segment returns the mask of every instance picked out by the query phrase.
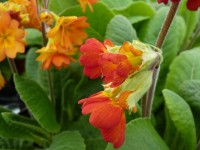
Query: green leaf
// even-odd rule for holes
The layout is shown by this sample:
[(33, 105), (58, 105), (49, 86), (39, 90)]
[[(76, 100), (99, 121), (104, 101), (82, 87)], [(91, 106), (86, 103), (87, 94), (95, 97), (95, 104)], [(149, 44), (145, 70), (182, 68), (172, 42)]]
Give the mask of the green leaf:
[[(194, 150), (196, 146), (196, 140), (195, 125), (193, 116), (189, 106), (188, 105), (180, 96), (173, 92), (169, 90), (166, 89), (162, 91), (165, 99), (166, 108), (173, 123), (176, 129), (180, 135), (179, 138), (181, 138), (181, 142), (184, 146), (184, 148), (182, 149), (193, 150)], [(167, 130), (166, 132), (168, 132)], [(173, 138), (172, 136), (171, 138)], [(177, 145), (178, 147), (178, 144)]]
[(24, 30), (26, 31), (26, 40), (29, 46), (33, 46), (37, 45), (42, 46), (42, 33), (39, 31), (35, 29), (28, 29)]
[(20, 130), (24, 133), (27, 134), (27, 137), (31, 137), (36, 143), (43, 146), (47, 146), (51, 139), (51, 138), (47, 131), (40, 127), (36, 121), (32, 119), (18, 115), (17, 115), (10, 113), (6, 112), (1, 114), (6, 123), (12, 127), (16, 128)]
[(16, 88), (22, 100), (26, 105), (29, 110), (33, 115), (40, 125), (46, 129), (51, 132), (57, 132), (60, 130), (60, 126), (59, 125), (56, 121), (55, 116), (53, 109), (53, 107), (49, 100), (47, 95), (43, 90), (35, 81), (18, 76), (20, 75), (15, 75), (14, 78)]
[(31, 79), (32, 79), (36, 81), (38, 81), (38, 68), (40, 67), (39, 62), (36, 61), (37, 56), (38, 56), (35, 51), (39, 48), (36, 47), (33, 47), (29, 49), (26, 55), (25, 63), (25, 67), (26, 75)]
[(180, 86), (184, 81), (189, 80), (200, 80), (200, 58), (200, 49), (198, 48), (183, 52), (175, 59), (174, 60), (170, 67), (170, 72), (168, 73), (165, 87), (177, 93)]
[(84, 141), (79, 132), (77, 131), (66, 131), (61, 133), (57, 135), (56, 135), (53, 137), (53, 141), (49, 148), (49, 150), (85, 150), (85, 146)]
[(105, 3), (109, 8), (114, 9), (121, 9), (125, 8), (131, 4), (132, 2), (132, 0), (122, 0), (124, 1), (120, 0), (101, 0), (101, 2)]
[(35, 149), (33, 147), (33, 143), (31, 142), (19, 139), (7, 138), (0, 137), (0, 149), (3, 150), (31, 150)]
[[(144, 118), (141, 118), (133, 120), (127, 124), (126, 131), (126, 135), (124, 144), (117, 150), (120, 150), (160, 150), (168, 150), (168, 148), (164, 142), (153, 127), (149, 119)], [(114, 150), (113, 146), (110, 144), (109, 143), (106, 149), (107, 150)]]
[(65, 0), (67, 1), (59, 0), (50, 0), (49, 6), (48, 9), (52, 11), (57, 14), (58, 14), (64, 10), (65, 9), (73, 6), (78, 4), (78, 1), (76, 0)]
[(92, 14), (90, 10), (87, 10), (84, 14), (79, 6), (77, 6), (67, 9), (60, 14), (63, 16), (68, 16), (72, 15), (79, 16), (86, 16), (88, 18), (88, 22), (90, 25), (90, 27), (86, 30), (89, 38), (94, 36), (96, 38), (103, 41), (104, 39), (107, 26), (108, 23), (114, 15), (109, 9), (109, 8), (105, 6), (105, 5), (101, 3), (98, 3), (93, 5), (94, 12)]
[(200, 98), (199, 100), (200, 94), (200, 80), (187, 80), (185, 81), (180, 85), (178, 93), (180, 94), (178, 95), (182, 95), (180, 96), (184, 98), (184, 99), (191, 107), (197, 109), (195, 110), (200, 110)]
[(132, 24), (141, 21), (151, 18), (155, 13), (154, 9), (151, 6), (144, 2), (140, 1), (135, 1), (137, 2), (134, 2), (126, 8), (124, 9), (119, 10), (115, 10), (113, 11), (117, 14), (125, 15), (124, 16), (128, 18), (128, 19)]
[(200, 98), (199, 100), (200, 94), (200, 80), (187, 80), (183, 82), (180, 86), (178, 92), (179, 95), (184, 98), (184, 99), (190, 106), (192, 110), (193, 115), (195, 120), (196, 128), (197, 137), (199, 140), (200, 134), (200, 122), (199, 118), (200, 108)]
[(133, 39), (135, 39), (136, 41), (137, 37), (136, 32), (134, 28), (133, 28), (131, 24), (124, 16), (120, 15), (116, 15), (113, 19), (111, 19), (107, 27), (106, 35), (105, 37), (106, 39), (110, 39), (114, 44), (118, 45), (122, 45), (123, 43), (123, 42), (127, 41), (132, 42)]

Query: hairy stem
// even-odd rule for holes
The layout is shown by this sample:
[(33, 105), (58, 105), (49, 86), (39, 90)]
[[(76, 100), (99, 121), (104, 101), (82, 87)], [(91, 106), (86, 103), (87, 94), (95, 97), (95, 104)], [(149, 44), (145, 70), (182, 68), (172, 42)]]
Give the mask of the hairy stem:
[[(178, 9), (179, 3), (172, 3), (172, 4), (168, 13), (168, 15), (167, 15), (163, 25), (156, 41), (155, 47), (162, 48), (164, 42), (166, 38), (168, 32), (170, 28), (174, 18)], [(149, 90), (146, 94), (143, 100), (145, 101), (144, 104), (147, 106), (142, 109), (146, 109), (144, 116), (145, 117), (150, 117), (151, 113), (153, 100), (155, 92), (155, 90), (159, 73), (160, 69), (160, 67), (159, 66), (155, 66), (153, 69), (153, 79), (152, 84)]]
[(15, 63), (14, 59), (8, 58), (7, 59), (8, 61), (13, 74), (18, 74), (18, 70)]

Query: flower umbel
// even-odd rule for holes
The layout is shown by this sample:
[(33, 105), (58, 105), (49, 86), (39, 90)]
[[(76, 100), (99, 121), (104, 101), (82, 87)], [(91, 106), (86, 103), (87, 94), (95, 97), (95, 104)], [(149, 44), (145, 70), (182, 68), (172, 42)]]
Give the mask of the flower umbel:
[(17, 53), (23, 53), (25, 50), (25, 43), (24, 38), (25, 34), (24, 30), (20, 29), (19, 27), (19, 23), (15, 20), (10, 17), (9, 13), (2, 13), (0, 17), (0, 61), (4, 60), (6, 58), (4, 57), (15, 58)]

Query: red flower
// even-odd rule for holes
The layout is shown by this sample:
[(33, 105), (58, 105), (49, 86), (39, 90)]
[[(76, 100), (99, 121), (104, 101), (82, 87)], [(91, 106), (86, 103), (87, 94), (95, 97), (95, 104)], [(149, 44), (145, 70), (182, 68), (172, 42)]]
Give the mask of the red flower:
[(100, 76), (101, 76), (101, 66), (99, 66), (99, 64), (100, 54), (105, 52), (106, 51), (106, 47), (100, 42), (94, 38), (90, 38), (92, 39), (88, 39), (85, 44), (80, 47), (80, 51), (83, 52), (83, 55), (80, 56), (80, 61), (84, 66), (84, 74), (90, 78), (92, 79), (97, 78)]
[[(187, 3), (187, 8), (190, 10), (197, 10), (198, 8), (199, 6), (200, 8), (200, 0), (188, 0)], [(168, 0), (156, 0), (159, 2), (157, 3), (162, 3), (163, 2), (165, 4), (169, 3), (168, 2)], [(180, 0), (170, 0), (174, 3), (180, 2)]]
[(131, 71), (132, 73), (132, 65), (130, 64), (126, 55), (120, 54), (119, 54), (106, 53), (102, 54), (101, 64), (103, 77), (103, 81), (106, 83), (108, 83), (112, 82), (111, 87), (115, 87), (120, 85), (128, 76)]
[(84, 114), (88, 114), (92, 113), (89, 120), (92, 125), (100, 130), (103, 137), (105, 141), (112, 143), (115, 148), (119, 147), (123, 144), (125, 135), (125, 131), (126, 119), (124, 110), (128, 108), (126, 101), (127, 97), (133, 92), (129, 91), (127, 91), (120, 94), (119, 98), (112, 98), (114, 97), (109, 95), (113, 93), (104, 92), (100, 92), (93, 95), (88, 98), (83, 99), (78, 102), (78, 104), (83, 104), (82, 107), (82, 113)]

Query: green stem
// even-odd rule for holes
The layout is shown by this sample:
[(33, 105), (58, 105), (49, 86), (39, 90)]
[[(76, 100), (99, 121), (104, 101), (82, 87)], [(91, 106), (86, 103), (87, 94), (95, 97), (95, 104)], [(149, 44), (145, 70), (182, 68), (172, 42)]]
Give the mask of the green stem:
[(55, 105), (55, 99), (54, 92), (52, 84), (51, 73), (48, 69), (47, 72), (47, 77), (48, 83), (49, 91), (51, 98), (51, 100), (54, 107)]
[[(159, 48), (162, 48), (164, 42), (166, 38), (168, 32), (170, 28), (174, 18), (178, 9), (179, 3), (172, 3), (172, 4), (169, 11), (167, 16), (162, 27), (157, 39), (156, 42), (155, 46)], [(155, 92), (156, 85), (160, 69), (160, 67), (159, 66), (155, 66), (153, 69), (153, 79), (152, 84), (149, 90), (146, 94), (143, 100), (145, 101), (144, 104), (146, 103), (146, 108), (144, 105), (143, 109), (146, 109), (144, 117), (150, 117), (151, 113), (153, 100)]]
[(13, 74), (18, 74), (18, 70), (15, 63), (14, 59), (8, 58), (7, 59)]

